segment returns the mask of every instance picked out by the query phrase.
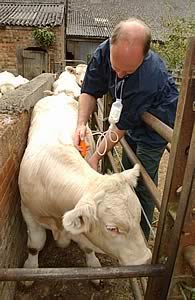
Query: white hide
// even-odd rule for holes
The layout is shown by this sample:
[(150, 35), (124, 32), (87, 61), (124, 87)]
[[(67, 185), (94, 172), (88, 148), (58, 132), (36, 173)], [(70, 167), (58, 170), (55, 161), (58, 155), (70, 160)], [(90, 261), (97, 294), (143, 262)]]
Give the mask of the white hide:
[[(67, 70), (70, 74), (75, 75), (75, 78), (78, 85), (81, 86), (83, 82), (85, 74), (87, 69), (87, 65), (85, 64), (78, 64), (76, 67), (68, 66), (65, 67), (65, 73)], [(64, 73), (63, 71), (59, 77), (59, 78), (64, 75), (62, 74)]]
[(78, 64), (75, 69), (76, 75), (76, 80), (79, 86), (81, 86), (83, 82), (87, 67), (87, 65), (85, 64)]
[(1, 94), (5, 94), (7, 92), (11, 90), (15, 90), (13, 89), (15, 88), (13, 82), (15, 77), (12, 73), (5, 71), (0, 73), (0, 90)]
[(67, 66), (65, 67), (65, 71), (61, 73), (59, 77), (53, 84), (53, 92), (47, 90), (45, 93), (47, 95), (58, 95), (58, 94), (63, 92), (67, 95), (72, 96), (76, 99), (80, 96), (81, 90), (80, 85), (81, 87), (84, 78), (87, 66), (88, 65), (83, 64), (79, 64), (75, 68), (71, 66)]
[[(43, 248), (45, 241), (45, 228), (51, 229), (55, 240), (61, 246), (66, 247), (72, 239), (86, 252), (87, 266), (97, 267), (101, 265), (93, 252), (105, 253), (118, 259), (121, 265), (131, 265), (147, 263), (151, 257), (151, 253), (146, 244), (140, 228), (141, 209), (139, 201), (133, 190), (139, 175), (139, 166), (137, 165), (132, 169), (118, 174), (106, 175), (100, 174), (91, 168), (73, 145), (73, 136), (76, 128), (78, 104), (73, 98), (62, 93), (56, 96), (52, 96), (41, 99), (35, 106), (32, 115), (28, 138), (28, 143), (21, 163), (19, 175), (19, 185), (21, 197), (21, 205), (23, 216), (28, 228), (28, 241), (29, 255), (24, 267), (38, 267), (38, 253)], [(30, 249), (36, 249), (37, 253), (32, 254)]]
[(77, 99), (80, 95), (81, 90), (76, 81), (76, 79), (75, 74), (71, 73), (67, 70), (63, 72), (62, 72), (59, 77), (53, 84), (53, 94), (56, 95), (63, 92), (67, 95), (72, 96)]
[(6, 93), (15, 89), (13, 84), (7, 83), (3, 84), (0, 86), (0, 91), (2, 95), (6, 94)]
[(4, 72), (0, 72), (0, 84), (8, 83), (6, 82), (9, 81), (10, 81), (14, 79), (15, 77), (13, 74), (7, 71), (2, 71)]
[(21, 75), (15, 76), (12, 73), (5, 71), (0, 73), (0, 90), (1, 94), (4, 94), (11, 90), (13, 90), (21, 85), (25, 84), (26, 83), (30, 80), (27, 79), (22, 77)]
[(29, 80), (20, 75), (19, 75), (15, 77), (13, 83), (14, 83), (14, 87), (16, 88), (24, 84), (29, 82)]

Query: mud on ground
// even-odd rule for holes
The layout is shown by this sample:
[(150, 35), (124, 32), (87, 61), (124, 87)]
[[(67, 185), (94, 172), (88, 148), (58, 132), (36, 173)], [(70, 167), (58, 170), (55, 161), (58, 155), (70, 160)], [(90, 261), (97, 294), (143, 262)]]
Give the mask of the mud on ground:
[[(96, 300), (109, 299), (122, 300), (133, 299), (131, 292), (130, 283), (128, 279), (115, 279), (111, 280), (104, 280), (102, 285), (97, 289), (90, 281), (73, 281), (53, 280), (51, 281), (47, 280), (35, 282), (31, 287), (25, 287), (20, 283), (18, 284), (16, 293), (15, 300), (42, 300), (40, 299), (49, 300), (57, 299), (70, 300)], [(40, 267), (54, 268), (71, 267), (85, 267), (85, 256), (75, 243), (71, 243), (69, 247), (65, 249), (58, 248), (53, 240), (52, 235), (48, 232), (46, 245), (40, 255)], [(102, 266), (117, 266), (117, 262), (104, 255), (97, 255), (100, 259)]]

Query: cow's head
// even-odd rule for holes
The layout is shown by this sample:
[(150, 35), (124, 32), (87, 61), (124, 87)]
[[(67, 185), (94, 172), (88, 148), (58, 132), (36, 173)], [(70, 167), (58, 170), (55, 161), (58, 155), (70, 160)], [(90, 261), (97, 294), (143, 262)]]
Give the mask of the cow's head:
[(105, 175), (101, 177), (101, 182), (97, 182), (90, 186), (88, 193), (84, 195), (74, 209), (66, 213), (63, 218), (63, 224), (65, 229), (72, 234), (85, 234), (89, 241), (102, 251), (105, 253), (118, 259), (121, 265), (131, 265), (148, 263), (151, 258), (151, 253), (147, 246), (142, 232), (140, 227), (141, 209), (139, 201), (133, 189), (136, 185), (139, 174), (139, 166), (135, 165), (133, 169), (124, 171), (119, 174)]
[(86, 64), (80, 64), (76, 66), (76, 80), (79, 86), (83, 86), (82, 85), (84, 78), (86, 72), (87, 66)]

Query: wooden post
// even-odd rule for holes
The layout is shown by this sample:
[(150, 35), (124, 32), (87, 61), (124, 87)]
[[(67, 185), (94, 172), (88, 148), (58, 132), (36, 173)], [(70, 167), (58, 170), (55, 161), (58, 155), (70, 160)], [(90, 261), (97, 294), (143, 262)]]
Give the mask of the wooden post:
[[(194, 149), (195, 131), (193, 131), (195, 117), (195, 113), (193, 110), (195, 98), (195, 81), (192, 75), (193, 71), (195, 68), (195, 38), (191, 38), (189, 41), (183, 73), (183, 77), (180, 94), (175, 125), (173, 133), (172, 143), (168, 168), (163, 197), (160, 217), (156, 240), (154, 247), (152, 263), (155, 264), (164, 261), (166, 266), (167, 272), (163, 279), (158, 277), (157, 278), (149, 279), (145, 299), (148, 300), (154, 300), (159, 299), (163, 300), (167, 299), (176, 261), (180, 255), (180, 247), (181, 240), (185, 234), (182, 232), (184, 228), (185, 215), (187, 211), (191, 210), (191, 196), (194, 192), (192, 188), (194, 178), (195, 162), (194, 155), (195, 151)], [(177, 192), (179, 187), (183, 186), (179, 202)]]

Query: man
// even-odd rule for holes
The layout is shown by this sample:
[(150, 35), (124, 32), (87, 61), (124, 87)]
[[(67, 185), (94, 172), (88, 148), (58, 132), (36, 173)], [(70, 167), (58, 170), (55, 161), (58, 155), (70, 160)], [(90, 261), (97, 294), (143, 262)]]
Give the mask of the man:
[[(103, 42), (96, 50), (88, 66), (81, 92), (79, 103), (78, 125), (75, 134), (75, 145), (79, 150), (79, 142), (85, 138), (86, 129), (85, 125), (96, 106), (96, 100), (108, 92), (110, 92), (114, 102), (118, 97), (123, 106), (119, 121), (115, 125), (112, 129), (118, 136), (120, 140), (124, 135), (126, 140), (133, 150), (155, 183), (157, 184), (159, 163), (166, 146), (167, 142), (141, 120), (141, 116), (143, 112), (147, 111), (154, 115), (169, 126), (173, 127), (175, 116), (178, 96), (178, 92), (173, 79), (167, 71), (163, 62), (159, 56), (150, 50), (151, 32), (148, 26), (140, 20), (136, 19), (129, 19), (119, 23), (115, 28), (110, 39)], [(154, 206), (149, 194), (141, 181), (136, 190), (142, 206), (150, 222), (152, 221)], [(105, 146), (105, 140), (100, 145), (98, 151), (95, 152), (88, 163), (96, 170)], [(141, 225), (147, 239), (148, 239), (150, 230), (145, 220), (142, 215)], [(107, 133), (106, 138), (108, 143), (107, 147), (107, 151), (111, 150), (116, 143), (109, 138), (111, 134)], [(132, 167), (130, 162), (123, 152), (123, 163), (125, 168)]]

